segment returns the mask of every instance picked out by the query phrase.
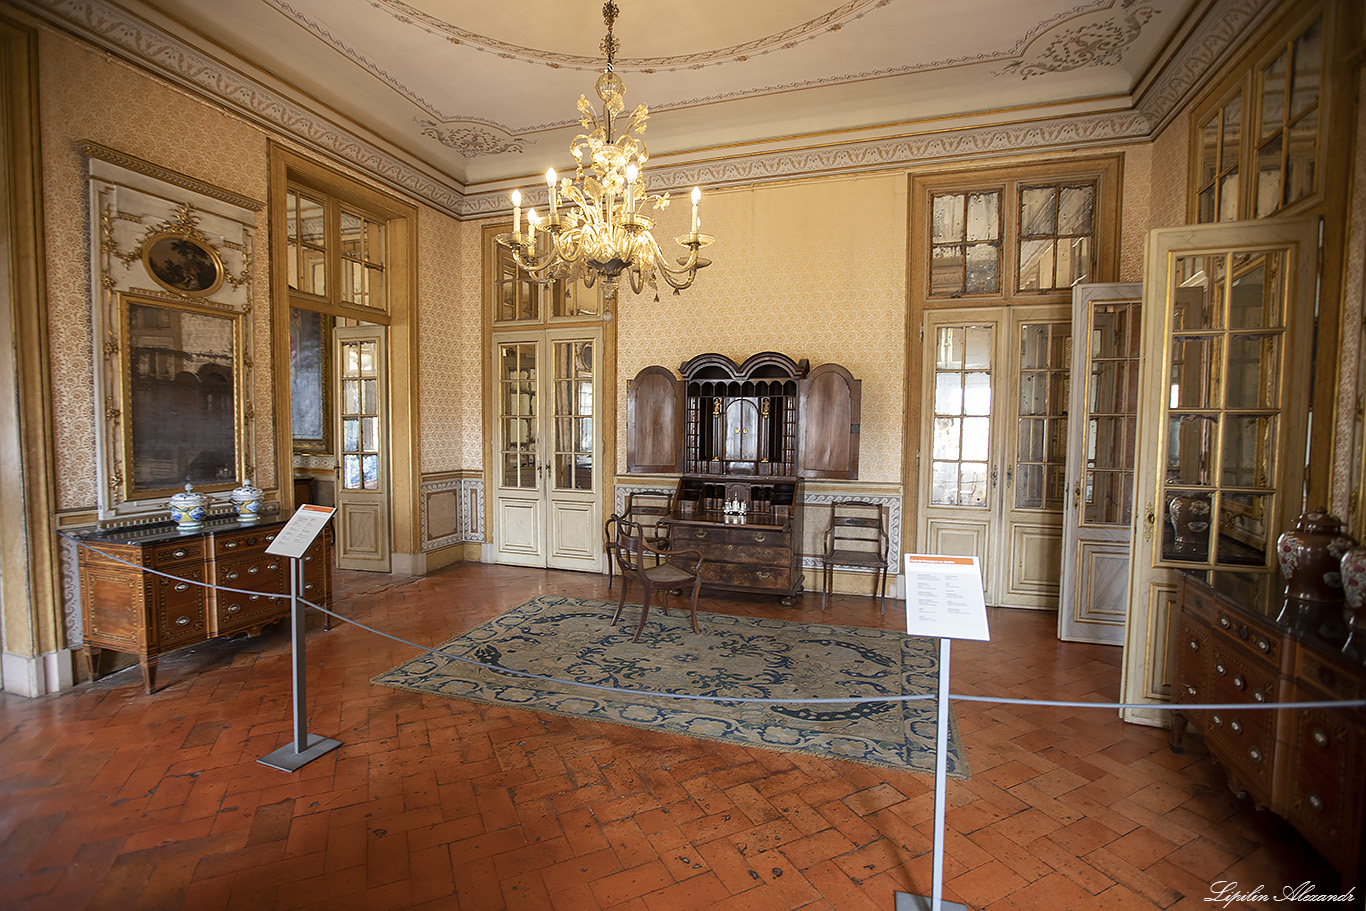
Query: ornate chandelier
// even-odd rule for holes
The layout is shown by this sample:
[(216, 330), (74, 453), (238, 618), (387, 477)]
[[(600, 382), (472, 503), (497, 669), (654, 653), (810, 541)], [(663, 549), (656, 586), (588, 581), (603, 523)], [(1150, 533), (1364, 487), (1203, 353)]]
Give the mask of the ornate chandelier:
[(498, 235), (497, 241), (510, 249), (516, 263), (536, 282), (581, 281), (589, 287), (601, 280), (605, 304), (616, 289), (622, 273), (626, 272), (634, 293), (649, 287), (657, 292), (660, 278), (677, 292), (691, 285), (697, 270), (711, 264), (698, 251), (713, 242), (715, 237), (699, 233), (699, 188), (692, 189), (692, 218), (689, 233), (674, 238), (688, 253), (677, 258), (677, 267), (669, 263), (650, 232), (656, 222), (638, 211), (647, 205), (662, 211), (670, 205), (669, 193), (648, 194), (643, 168), (650, 154), (641, 138), (649, 115), (646, 104), (637, 105), (619, 135), (614, 136), (614, 120), (625, 110), (623, 81), (612, 69), (619, 43), (611, 32), (619, 8), (610, 0), (602, 6), (607, 33), (601, 44), (607, 67), (594, 86), (604, 106), (600, 117), (583, 95), (578, 102), (583, 130), (569, 145), (577, 164), (574, 176), (558, 181), (553, 167), (546, 172), (549, 213), (540, 217), (530, 208), (523, 233), (520, 190), (512, 193), (514, 233)]

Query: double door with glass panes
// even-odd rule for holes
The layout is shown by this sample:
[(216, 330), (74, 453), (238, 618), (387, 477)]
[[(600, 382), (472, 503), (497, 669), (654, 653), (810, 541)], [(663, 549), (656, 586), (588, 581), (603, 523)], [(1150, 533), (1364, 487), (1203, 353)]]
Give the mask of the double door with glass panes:
[(919, 539), (927, 553), (977, 555), (982, 565), (988, 605), (1051, 609), (1058, 603), (1071, 338), (1070, 315), (1066, 306), (938, 310), (925, 313), (924, 388), (931, 394), (924, 413), (920, 454), (921, 508)]
[(598, 427), (601, 397), (599, 378), (602, 331), (595, 327), (573, 327), (529, 333), (498, 333), (495, 342), (495, 393), (497, 405), (494, 513), (497, 562), (589, 571), (601, 570), (600, 472), (602, 447)]

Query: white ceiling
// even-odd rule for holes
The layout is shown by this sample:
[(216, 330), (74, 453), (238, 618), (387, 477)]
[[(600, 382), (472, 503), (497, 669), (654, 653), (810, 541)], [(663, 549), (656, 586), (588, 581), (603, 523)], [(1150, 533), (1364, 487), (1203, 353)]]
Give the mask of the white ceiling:
[[(628, 108), (644, 101), (652, 112), (645, 139), (656, 167), (707, 169), (715, 183), (771, 170), (808, 171), (840, 167), (829, 155), (853, 148), (861, 165), (897, 163), (950, 133), (990, 149), (994, 129), (1038, 130), (1071, 130), (1073, 142), (1148, 139), (1185, 90), (1266, 10), (1269, 0), (763, 0), (618, 0), (616, 73), (625, 80)], [(601, 0), (168, 0), (29, 0), (28, 7), (109, 47), (335, 152), (348, 142), (365, 148), (340, 152), (358, 164), (459, 214), (476, 214), (470, 201), (572, 163), (567, 146), (578, 129), (576, 105), (603, 69)]]

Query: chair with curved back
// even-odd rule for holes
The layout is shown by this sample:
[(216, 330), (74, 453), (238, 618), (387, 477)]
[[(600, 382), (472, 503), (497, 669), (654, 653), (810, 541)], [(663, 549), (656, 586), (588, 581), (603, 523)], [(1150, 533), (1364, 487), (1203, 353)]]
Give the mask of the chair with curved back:
[(671, 490), (636, 490), (627, 493), (623, 512), (609, 517), (604, 526), (604, 551), (608, 556), (609, 590), (613, 583), (613, 574), (616, 561), (613, 555), (615, 543), (614, 523), (619, 517), (635, 522), (645, 527), (647, 540), (657, 550), (667, 549), (669, 543), (667, 528), (660, 523), (672, 513), (674, 494)]
[(885, 613), (885, 596), (889, 542), (885, 527), (883, 505), (863, 501), (836, 501), (831, 504), (831, 521), (826, 534), (822, 557), (823, 581), (822, 610), (824, 610), (832, 588), (834, 568), (838, 566), (872, 570), (874, 574), (873, 597), (879, 597), (880, 612)]
[(619, 603), (611, 623), (616, 624), (625, 606), (629, 584), (633, 581), (641, 586), (642, 592), (640, 621), (632, 641), (638, 641), (644, 628), (655, 590), (661, 591), (663, 596), (662, 607), (667, 616), (669, 591), (692, 584), (691, 619), (694, 632), (700, 632), (697, 621), (697, 601), (701, 583), (700, 576), (702, 557), (699, 551), (667, 551), (651, 546), (646, 526), (617, 516), (613, 522), (613, 551), (623, 582)]

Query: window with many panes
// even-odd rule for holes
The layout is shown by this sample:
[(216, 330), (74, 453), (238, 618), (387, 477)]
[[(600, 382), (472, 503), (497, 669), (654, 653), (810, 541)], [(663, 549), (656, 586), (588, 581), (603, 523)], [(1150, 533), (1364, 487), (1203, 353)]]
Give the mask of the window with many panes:
[[(1233, 87), (1197, 115), (1194, 140), (1196, 222), (1208, 223), (1274, 216), (1318, 194), (1322, 127), (1321, 106), (1325, 35), (1324, 20), (1321, 13), (1276, 46), (1258, 63), (1237, 78)], [(1252, 175), (1244, 182), (1242, 174)]]
[(385, 292), (386, 245), (384, 223), (320, 192), (291, 184), (286, 193), (286, 272), (291, 292), (339, 305), (383, 312), (388, 310)]
[(1036, 298), (1041, 295), (1069, 296), (1072, 285), (1098, 280), (1097, 216), (1101, 177), (1092, 173), (1063, 178), (1042, 174), (1003, 179), (999, 184), (931, 189), (927, 201), (929, 256), (927, 303), (970, 298)]

